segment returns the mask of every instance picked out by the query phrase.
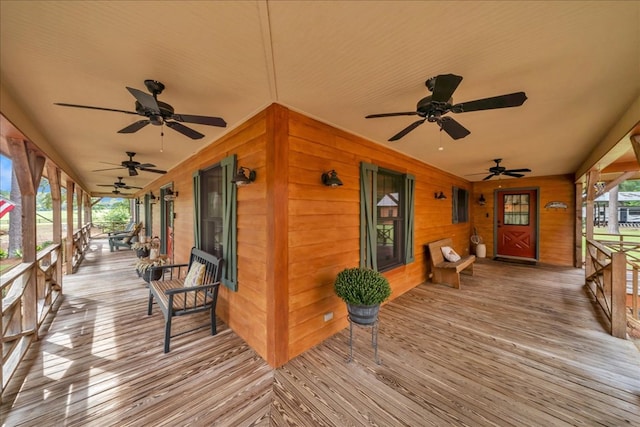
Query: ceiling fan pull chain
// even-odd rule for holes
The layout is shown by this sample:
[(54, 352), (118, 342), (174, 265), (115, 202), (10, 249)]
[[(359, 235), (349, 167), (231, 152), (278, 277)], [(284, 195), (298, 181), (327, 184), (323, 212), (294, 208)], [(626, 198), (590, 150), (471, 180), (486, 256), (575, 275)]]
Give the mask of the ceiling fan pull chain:
[(439, 146), (438, 150), (441, 151), (445, 150), (444, 149), (442, 143), (442, 132), (443, 128), (441, 123), (440, 122), (439, 137)]
[(160, 152), (163, 153), (164, 141), (164, 133), (163, 128), (164, 130), (164, 125), (163, 123), (161, 130), (161, 145)]

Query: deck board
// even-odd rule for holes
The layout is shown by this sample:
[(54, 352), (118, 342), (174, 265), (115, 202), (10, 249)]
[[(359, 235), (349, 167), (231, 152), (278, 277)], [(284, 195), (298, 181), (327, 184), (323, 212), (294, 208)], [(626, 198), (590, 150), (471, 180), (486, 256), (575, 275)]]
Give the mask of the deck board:
[[(210, 425), (233, 426), (358, 426), (363, 425), (404, 426), (640, 425), (640, 354), (632, 342), (611, 337), (584, 284), (584, 273), (580, 269), (509, 264), (483, 259), (476, 263), (474, 277), (462, 276), (462, 290), (424, 283), (381, 308), (378, 344), (381, 366), (374, 363), (370, 329), (354, 327), (354, 362), (347, 363), (349, 329), (345, 329), (274, 371), (239, 337), (218, 319), (218, 334), (212, 337), (206, 328), (173, 338), (171, 353), (163, 354), (163, 317), (156, 308), (152, 316), (146, 316), (148, 290), (134, 272), (135, 258), (132, 251), (109, 252), (105, 241), (95, 240), (77, 274), (64, 277), (64, 301), (3, 396), (0, 421), (6, 426), (145, 426)], [(190, 329), (194, 324), (207, 322), (207, 312), (174, 320), (175, 331)]]

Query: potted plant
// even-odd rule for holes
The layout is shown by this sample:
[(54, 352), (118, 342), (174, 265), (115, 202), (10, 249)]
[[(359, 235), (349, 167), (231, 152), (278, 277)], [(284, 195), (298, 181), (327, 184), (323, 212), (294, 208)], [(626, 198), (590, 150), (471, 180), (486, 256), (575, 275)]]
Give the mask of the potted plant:
[(136, 251), (137, 258), (142, 258), (149, 257), (151, 249), (158, 249), (159, 251), (160, 245), (160, 241), (158, 237), (150, 238), (146, 238), (145, 236), (141, 236), (138, 241), (134, 243), (131, 248)]
[(154, 267), (162, 266), (168, 263), (168, 255), (160, 255), (152, 259), (148, 257), (140, 258), (136, 264), (136, 270), (139, 276), (143, 278), (147, 283), (153, 280), (158, 280), (162, 277), (163, 269), (151, 269)]
[(391, 288), (387, 279), (380, 273), (372, 269), (355, 267), (357, 268), (346, 268), (337, 275), (334, 285), (336, 295), (346, 302), (350, 320), (356, 323), (364, 325), (370, 325), (376, 321), (379, 310), (380, 304), (389, 298), (391, 294)]

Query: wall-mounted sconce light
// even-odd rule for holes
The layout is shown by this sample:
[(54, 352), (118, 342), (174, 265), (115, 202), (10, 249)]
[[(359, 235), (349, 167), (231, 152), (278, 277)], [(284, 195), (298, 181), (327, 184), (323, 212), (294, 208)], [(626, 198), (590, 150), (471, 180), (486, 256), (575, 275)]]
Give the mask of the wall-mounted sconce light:
[(338, 178), (337, 173), (334, 169), (330, 171), (322, 173), (322, 181), (324, 185), (332, 187), (336, 187), (341, 186), (343, 185), (342, 181)]
[[(255, 181), (256, 177), (256, 171), (248, 168), (240, 166), (237, 173), (233, 178), (231, 182), (239, 186), (247, 185)], [(245, 174), (248, 173), (248, 176)]]
[(486, 200), (483, 194), (481, 194), (479, 199), (478, 200), (479, 205), (484, 206), (486, 204)]
[(155, 204), (157, 199), (153, 192), (150, 192), (149, 195), (149, 203), (151, 204)]
[(178, 196), (178, 191), (174, 192), (171, 188), (167, 188), (165, 191), (164, 201), (171, 201), (175, 200)]
[(135, 205), (138, 206), (142, 204), (142, 202), (140, 201), (141, 200), (136, 198), (135, 201)]
[(442, 200), (447, 199), (446, 195), (441, 191), (435, 193), (435, 199)]

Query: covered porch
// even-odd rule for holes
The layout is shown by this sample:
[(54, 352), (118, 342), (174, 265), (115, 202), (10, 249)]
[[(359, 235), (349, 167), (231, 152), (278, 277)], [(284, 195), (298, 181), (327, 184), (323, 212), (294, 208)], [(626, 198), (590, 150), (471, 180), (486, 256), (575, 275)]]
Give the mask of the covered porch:
[[(425, 282), (382, 307), (378, 343), (381, 365), (374, 363), (369, 329), (354, 329), (354, 362), (345, 363), (350, 351), (348, 327), (275, 370), (220, 320), (218, 335), (212, 337), (206, 329), (176, 337), (169, 355), (162, 352), (163, 318), (157, 310), (151, 317), (146, 316), (147, 290), (134, 271), (135, 257), (132, 251), (110, 253), (106, 240), (92, 240), (77, 274), (66, 276), (64, 297), (51, 324), (45, 324), (40, 341), (34, 344), (3, 395), (1, 421), (6, 425), (494, 425), (640, 425), (640, 354), (633, 342), (610, 336), (607, 323), (585, 286), (585, 270), (569, 267), (529, 266), (479, 259), (474, 277), (464, 276), (459, 290)], [(198, 316), (189, 316), (174, 323), (177, 328), (192, 326)]]

